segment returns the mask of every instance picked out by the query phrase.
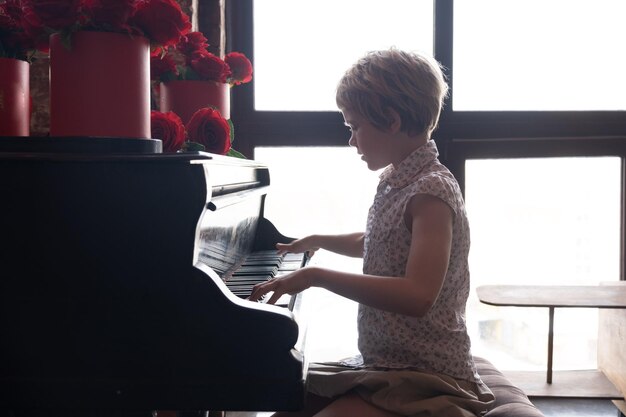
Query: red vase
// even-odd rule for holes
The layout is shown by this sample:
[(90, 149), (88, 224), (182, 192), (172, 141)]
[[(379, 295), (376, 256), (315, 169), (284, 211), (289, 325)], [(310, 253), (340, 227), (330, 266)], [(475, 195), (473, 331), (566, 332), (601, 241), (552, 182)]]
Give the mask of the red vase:
[(229, 84), (210, 81), (182, 80), (177, 80), (160, 84), (159, 94), (160, 96), (160, 111), (165, 112), (172, 111), (179, 115), (185, 124), (190, 120), (193, 115), (199, 108), (212, 107), (216, 108), (225, 119), (230, 119), (230, 88)]
[(30, 64), (25, 61), (11, 58), (0, 58), (0, 136), (29, 136), (30, 130), (30, 86), (29, 82)]
[(84, 31), (73, 33), (67, 43), (58, 33), (50, 37), (50, 136), (69, 136), (150, 138), (150, 74), (149, 41), (143, 37), (116, 33)]

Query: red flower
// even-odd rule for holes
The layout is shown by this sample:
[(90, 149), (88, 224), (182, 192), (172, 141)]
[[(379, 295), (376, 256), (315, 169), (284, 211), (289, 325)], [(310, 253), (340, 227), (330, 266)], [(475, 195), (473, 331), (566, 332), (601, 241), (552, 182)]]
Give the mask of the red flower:
[(168, 76), (174, 77), (178, 75), (178, 70), (175, 62), (171, 56), (167, 55), (163, 55), (159, 54), (161, 53), (151, 54), (150, 61), (150, 65), (151, 79), (165, 78), (167, 73), (171, 74)]
[(244, 54), (237, 52), (232, 52), (227, 54), (224, 59), (230, 68), (232, 73), (230, 79), (230, 83), (233, 85), (237, 85), (250, 82), (252, 78), (253, 67), (250, 61)]
[(174, 0), (139, 0), (135, 13), (131, 19), (131, 25), (135, 26), (141, 30), (146, 37), (163, 46), (175, 45), (183, 35), (187, 34), (191, 29), (191, 24), (188, 16), (183, 12), (178, 3)]
[(22, 13), (22, 9), (19, 0), (7, 0), (0, 4), (0, 16), (4, 15), (12, 21), (15, 22), (19, 22), (21, 18)]
[(25, 30), (22, 9), (19, 0), (8, 0), (0, 4), (0, 57), (13, 58), (28, 61), (32, 58), (32, 54), (36, 48), (34, 39)]
[(253, 69), (250, 61), (244, 54), (237, 52), (231, 52), (223, 59), (208, 51), (208, 42), (205, 36), (200, 32), (194, 31), (182, 36), (177, 44), (160, 49), (160, 53), (171, 58), (176, 64), (178, 71), (152, 72), (152, 79), (167, 82), (172, 80), (172, 75), (177, 73), (176, 80), (190, 80), (213, 81), (221, 83), (228, 83), (232, 86), (242, 84), (251, 81)]
[(200, 32), (195, 31), (189, 33), (181, 38), (177, 45), (176, 44), (176, 49), (186, 56), (191, 56), (194, 52), (203, 51), (207, 49), (208, 45), (208, 41), (206, 37)]
[(61, 30), (74, 25), (78, 23), (80, 19), (80, 0), (23, 0), (23, 5), (24, 17), (33, 27), (41, 26), (57, 30)]
[(181, 149), (185, 140), (185, 128), (183, 123), (179, 116), (173, 112), (167, 112), (151, 111), (151, 135), (153, 139), (162, 139), (163, 152), (175, 152)]
[(217, 110), (210, 108), (202, 108), (195, 112), (187, 125), (187, 137), (189, 141), (202, 144), (207, 152), (224, 155), (231, 149), (230, 133), (230, 126), (227, 120), (223, 118)]
[(19, 39), (15, 35), (19, 33), (17, 24), (12, 19), (5, 15), (0, 8), (0, 52), (5, 52), (0, 57), (9, 57), (13, 58), (13, 55), (20, 53), (20, 46)]
[(136, 0), (83, 0), (83, 10), (89, 22), (86, 26), (91, 28), (117, 31), (124, 30), (129, 30), (128, 20), (134, 12), (136, 7)]
[(205, 50), (196, 52), (192, 56), (189, 65), (200, 77), (203, 80), (210, 80), (225, 83), (230, 75), (230, 69), (226, 63), (222, 59), (211, 53)]

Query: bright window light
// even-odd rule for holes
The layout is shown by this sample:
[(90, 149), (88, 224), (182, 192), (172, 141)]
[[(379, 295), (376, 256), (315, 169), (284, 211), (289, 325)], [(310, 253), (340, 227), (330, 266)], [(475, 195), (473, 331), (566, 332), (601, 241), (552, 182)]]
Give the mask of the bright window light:
[(383, 3), (373, 0), (327, 0), (305, 1), (283, 0), (259, 0), (254, 2), (255, 110), (295, 111), (336, 111), (335, 88), (341, 76), (356, 60), (368, 51), (395, 47), (402, 49), (419, 51), (431, 55), (433, 40), (433, 0), (387, 0)]
[(454, 22), (453, 109), (459, 111), (487, 111), (626, 110), (626, 34), (626, 27), (623, 23), (626, 12), (626, 2), (622, 0), (474, 0), (454, 2)]
[[(577, 157), (565, 158), (470, 160), (466, 162), (466, 202), (472, 235), (470, 255), (470, 270), (473, 290), (468, 305), (468, 322), (471, 326), (475, 354), (491, 358), (500, 369), (529, 370), (545, 369), (547, 360), (548, 309), (497, 307), (480, 304), (474, 288), (484, 284), (575, 285), (595, 285), (603, 281), (619, 280), (620, 236), (621, 160), (617, 157)], [(555, 326), (554, 369), (596, 369), (597, 309), (560, 309)]]

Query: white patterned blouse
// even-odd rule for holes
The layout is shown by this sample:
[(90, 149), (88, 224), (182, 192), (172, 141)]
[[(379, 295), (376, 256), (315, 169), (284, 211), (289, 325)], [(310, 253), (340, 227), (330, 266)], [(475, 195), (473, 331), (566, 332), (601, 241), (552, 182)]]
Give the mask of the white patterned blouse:
[(469, 226), (462, 194), (457, 181), (447, 168), (439, 162), (437, 146), (432, 139), (414, 152), (396, 167), (389, 166), (382, 174), (375, 198), (369, 212), (364, 247), (363, 273), (384, 276), (404, 276), (411, 240), (411, 233), (404, 221), (404, 214), (407, 203), (415, 194), (428, 194), (439, 198), (452, 208), (454, 215), (451, 253), (448, 269), (440, 294), (430, 311), (424, 317), (418, 318), (384, 311), (359, 304), (358, 320), (359, 340), (358, 344), (363, 363), (356, 364), (353, 357), (348, 363), (372, 369), (406, 369), (440, 373), (464, 380), (480, 382), (470, 351), (470, 339), (467, 333), (465, 318), (465, 308), (470, 286), (468, 259), (470, 244)]

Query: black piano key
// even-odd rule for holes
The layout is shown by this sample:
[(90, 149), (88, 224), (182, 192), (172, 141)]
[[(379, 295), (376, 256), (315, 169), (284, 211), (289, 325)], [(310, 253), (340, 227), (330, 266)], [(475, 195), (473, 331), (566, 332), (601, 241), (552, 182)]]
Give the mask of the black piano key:
[[(225, 282), (226, 285), (233, 294), (241, 298), (247, 298), (251, 293), (254, 286), (259, 283), (264, 282), (272, 278), (272, 276), (265, 271), (257, 271), (256, 274), (252, 274), (252, 270), (239, 274), (237, 273), (240, 271), (235, 271), (231, 277)], [(273, 268), (271, 272), (275, 273), (276, 268)], [(264, 270), (268, 268), (260, 268)]]
[(264, 251), (260, 251), (252, 252), (247, 255), (246, 259), (270, 259), (276, 257), (282, 257), (282, 256), (278, 254), (276, 250), (266, 250)]
[(253, 285), (247, 285), (245, 286), (237, 286), (229, 287), (230, 291), (234, 293), (244, 293), (247, 295), (246, 296), (250, 294), (252, 290)]
[[(279, 255), (276, 250), (266, 250), (249, 253), (241, 264), (230, 276), (225, 282), (230, 291), (237, 296), (243, 298), (247, 298), (251, 293), (254, 286), (259, 283), (264, 282), (275, 277), (284, 275), (299, 269), (302, 265), (305, 254), (296, 254), (290, 253)], [(267, 294), (258, 302), (266, 302), (271, 294)], [(283, 303), (276, 303), (281, 305), (285, 303), (283, 299)]]
[(232, 273), (233, 276), (252, 275), (266, 275), (273, 276), (277, 270), (277, 267), (273, 266), (270, 267), (266, 266), (242, 266)]
[(272, 278), (277, 275), (275, 273), (271, 275), (267, 274), (257, 275), (250, 275), (246, 274), (240, 275), (233, 275), (225, 282), (237, 282), (248, 281), (261, 282)]
[(272, 276), (263, 274), (264, 275), (239, 275), (231, 276), (227, 281), (227, 283), (242, 282), (250, 281), (251, 282), (261, 282), (267, 280), (271, 278), (271, 277)]
[(255, 285), (268, 280), (266, 279), (262, 279), (264, 280), (255, 280), (235, 281), (231, 281), (229, 280), (226, 284), (227, 288), (231, 288), (237, 285)]
[(261, 258), (253, 259), (247, 258), (243, 261), (242, 266), (274, 266), (278, 267), (282, 262), (282, 258), (277, 258), (273, 257), (275, 258)]

